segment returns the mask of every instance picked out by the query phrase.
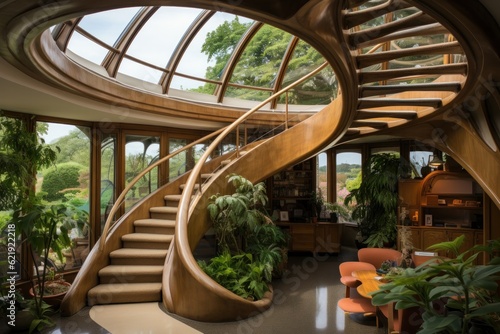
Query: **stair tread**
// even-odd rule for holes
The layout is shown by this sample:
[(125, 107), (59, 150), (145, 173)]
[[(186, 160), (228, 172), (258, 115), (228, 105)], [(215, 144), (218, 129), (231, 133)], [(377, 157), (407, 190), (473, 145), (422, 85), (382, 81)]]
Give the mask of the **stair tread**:
[(158, 213), (177, 213), (178, 209), (177, 207), (169, 207), (165, 206), (163, 207), (152, 207), (148, 210), (151, 212)]
[(119, 275), (123, 276), (124, 275), (135, 275), (139, 276), (140, 275), (161, 274), (163, 271), (163, 265), (109, 265), (99, 270), (99, 276), (103, 276), (112, 275), (114, 276)]
[(180, 200), (180, 199), (182, 195), (180, 194), (168, 194), (170, 195), (165, 195), (164, 198), (166, 200), (173, 200), (177, 201)]
[(175, 227), (176, 223), (175, 220), (161, 219), (157, 219), (149, 218), (147, 219), (141, 219), (134, 221), (134, 226), (151, 226), (156, 227), (154, 226), (163, 227)]
[(162, 283), (158, 282), (151, 282), (147, 283), (128, 283), (106, 284), (100, 284), (96, 286), (89, 290), (88, 294), (95, 293), (93, 294), (108, 293), (116, 293), (117, 289), (116, 286), (126, 286), (126, 288), (120, 290), (125, 293), (129, 292), (144, 291), (161, 291)]
[(172, 241), (173, 237), (173, 235), (163, 234), (141, 233), (130, 233), (132, 234), (127, 234), (122, 236), (122, 240), (125, 241), (140, 241), (159, 242), (168, 242)]
[(120, 248), (110, 253), (110, 258), (135, 258), (139, 257), (158, 258), (165, 258), (168, 251), (167, 249), (150, 249)]

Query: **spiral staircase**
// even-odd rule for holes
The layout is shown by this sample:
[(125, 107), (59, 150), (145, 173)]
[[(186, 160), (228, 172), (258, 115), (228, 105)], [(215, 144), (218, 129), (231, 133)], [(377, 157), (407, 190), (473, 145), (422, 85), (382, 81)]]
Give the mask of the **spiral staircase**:
[[(192, 170), (153, 192), (115, 221), (108, 220), (99, 241), (86, 259), (61, 307), (62, 315), (72, 315), (87, 305), (152, 301), (161, 301), (169, 312), (200, 321), (229, 321), (248, 317), (271, 307), (272, 290), (260, 301), (248, 301), (226, 290), (201, 271), (192, 252), (210, 227), (206, 209), (210, 195), (228, 192), (227, 175), (237, 173), (254, 182), (263, 180), (334, 145), (353, 142), (361, 143), (366, 139), (412, 138), (424, 142), (432, 139), (432, 145), (457, 157), (498, 206), (500, 202), (498, 170), (487, 166), (498, 166), (499, 156), (498, 117), (483, 110), (499, 110), (500, 95), (495, 85), (498, 69), (484, 64), (498, 62), (498, 44), (492, 36), (499, 36), (499, 29), (487, 21), (478, 23), (469, 18), (488, 14), (478, 5), (450, 0), (351, 0), (245, 1), (235, 3), (218, 2), (218, 9), (244, 14), (258, 13), (260, 18), (287, 30), (309, 42), (329, 61), (339, 79), (340, 91), (337, 98), (317, 113), (273, 136), (247, 145), (236, 145), (236, 151), (217, 158), (208, 159), (219, 143), (259, 110), (266, 101), (244, 114), (232, 124), (214, 133), (207, 151)], [(77, 83), (67, 72), (78, 73), (79, 68), (61, 55), (57, 45), (44, 31), (54, 22), (83, 15), (93, 11), (137, 5), (137, 1), (126, 0), (92, 1), (43, 1), (28, 0), (21, 2), (6, 2), (0, 5), (0, 25), (4, 34), (0, 51), (3, 59), (32, 77), (54, 86), (81, 94), (98, 91), (93, 99), (118, 106), (126, 99), (136, 110), (146, 110), (141, 94), (136, 102), (122, 86), (114, 87), (110, 80), (95, 85), (94, 78)], [(469, 96), (475, 97), (486, 107), (475, 112), (454, 107), (473, 102)], [(163, 97), (151, 97), (147, 102), (154, 113), (166, 102)], [(188, 4), (211, 9), (214, 1), (196, 0)], [(114, 218), (123, 199), (123, 192), (109, 216)], [(168, 5), (187, 5), (182, 1), (171, 0)], [(271, 97), (293, 88), (294, 83)], [(50, 62), (60, 64), (58, 69), (48, 66)], [(144, 5), (157, 2), (144, 0)], [(407, 45), (401, 41), (415, 41)]]
[[(287, 167), (312, 156), (340, 140), (346, 142), (367, 135), (384, 134), (387, 129), (411, 125), (415, 120), (435, 114), (451, 103), (466, 83), (468, 67), (462, 48), (444, 26), (408, 1), (382, 1), (364, 8), (365, 0), (352, 0), (343, 2), (328, 2), (329, 8), (321, 8), (341, 24), (337, 27), (332, 26), (337, 44), (345, 46), (343, 57), (351, 71), (356, 90), (342, 91), (340, 97), (316, 114), (273, 137), (245, 149), (245, 154), (238, 153), (214, 161), (206, 162), (218, 140), (209, 149), (190, 173), (156, 191), (115, 223), (91, 252), (63, 303), (63, 314), (72, 314), (86, 305), (150, 301), (161, 301), (169, 311), (188, 318), (203, 321), (227, 321), (247, 317), (271, 306), (272, 290), (260, 301), (249, 301), (235, 295), (214, 282), (198, 266), (192, 252), (209, 227), (206, 206), (210, 195), (227, 191), (226, 176), (232, 173), (243, 175), (251, 181), (260, 181)], [(417, 42), (409, 48), (398, 47), (398, 41), (405, 39), (424, 40), (436, 35), (447, 36), (447, 40), (421, 46)], [(244, 116), (216, 137), (221, 138), (235, 129), (245, 120)], [(407, 66), (413, 59), (429, 58), (426, 66)], [(364, 25), (371, 20), (381, 20), (377, 26)], [(391, 18), (405, 11), (397, 21)]]

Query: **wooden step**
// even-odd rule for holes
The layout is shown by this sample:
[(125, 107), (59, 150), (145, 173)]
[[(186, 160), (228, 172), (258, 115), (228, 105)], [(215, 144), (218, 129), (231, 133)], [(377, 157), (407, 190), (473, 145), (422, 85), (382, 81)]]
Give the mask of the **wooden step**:
[(393, 110), (395, 111), (383, 110), (358, 110), (358, 111), (355, 117), (356, 120), (363, 120), (377, 118), (395, 118), (411, 120), (417, 117), (417, 112), (415, 111)]
[(111, 265), (163, 265), (165, 261), (166, 256), (168, 249), (144, 249), (126, 248), (122, 248), (111, 252), (110, 255)]
[(151, 302), (161, 301), (161, 296), (162, 284), (157, 282), (153, 283), (145, 283), (101, 284), (96, 286), (90, 290), (87, 295), (87, 302), (89, 306), (101, 304), (126, 303)]
[(165, 234), (174, 234), (175, 232), (176, 220), (156, 219), (139, 219), (134, 222), (135, 233), (142, 233)]
[(123, 248), (130, 248), (153, 249), (168, 249), (173, 238), (173, 235), (156, 234), (142, 233), (133, 233), (131, 234), (127, 234), (122, 236)]
[(457, 41), (442, 43), (408, 48), (396, 50), (385, 51), (374, 53), (357, 55), (356, 60), (358, 68), (362, 68), (400, 58), (419, 55), (443, 54), (459, 54), (463, 53), (463, 49)]
[(176, 220), (177, 213), (178, 209), (177, 207), (168, 207), (164, 206), (166, 207), (152, 207), (149, 209), (150, 213), (150, 217), (153, 219), (175, 220)]
[[(409, 37), (429, 35), (444, 34), (449, 33), (448, 30), (439, 23), (431, 23), (426, 25), (420, 26), (413, 28), (402, 30), (386, 35), (375, 35), (378, 36), (369, 40), (363, 41), (357, 41), (356, 48), (363, 48), (394, 40), (402, 39)], [(351, 43), (355, 43), (352, 40)]]
[(374, 108), (390, 106), (419, 106), (437, 108), (442, 106), (442, 100), (438, 98), (422, 98), (408, 99), (374, 98), (362, 98), (358, 100), (358, 109), (370, 108)]
[(381, 121), (368, 121), (360, 120), (358, 121), (353, 121), (351, 125), (354, 127), (369, 127), (378, 129), (382, 129), (387, 127), (387, 122)]
[(162, 282), (163, 265), (109, 265), (100, 270), (98, 274), (100, 284), (132, 283), (141, 283)]
[(360, 93), (360, 97), (367, 97), (381, 95), (387, 95), (399, 93), (409, 91), (443, 91), (456, 92), (460, 91), (461, 87), (461, 82), (445, 82), (443, 83), (433, 83), (413, 84), (391, 85), (383, 85), (361, 86), (359, 87)]
[(361, 84), (379, 81), (391, 80), (392, 79), (416, 76), (447, 75), (445, 74), (456, 74), (467, 75), (467, 64), (463, 63), (459, 63), (457, 64), (452, 64), (433, 66), (422, 67), (403, 69), (397, 69), (373, 71), (362, 72), (358, 72), (359, 80)]
[[(344, 27), (348, 29), (352, 28), (368, 21), (389, 12), (396, 10), (413, 7), (413, 5), (408, 3), (403, 0), (394, 0), (392, 1), (388, 1), (376, 6), (371, 7), (366, 9), (349, 12), (344, 16)], [(359, 1), (354, 1), (350, 0), (349, 3), (349, 8), (357, 7), (361, 4), (368, 1), (363, 0)]]

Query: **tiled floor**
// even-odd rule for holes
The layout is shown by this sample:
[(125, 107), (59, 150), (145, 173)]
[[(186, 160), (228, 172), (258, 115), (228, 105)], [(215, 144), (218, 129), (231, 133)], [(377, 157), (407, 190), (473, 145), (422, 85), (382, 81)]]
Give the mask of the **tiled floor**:
[[(90, 318), (90, 308), (84, 309), (74, 316), (65, 318), (56, 318), (56, 327), (44, 331), (44, 333), (69, 333), (73, 334), (84, 333), (109, 333), (111, 327), (118, 328), (112, 332), (120, 334), (125, 333), (135, 334), (144, 333), (154, 334), (159, 333), (186, 333), (185, 327), (181, 329), (174, 327), (173, 323), (177, 323), (183, 326), (187, 325), (196, 331), (208, 334), (249, 334), (264, 333), (281, 334), (298, 333), (302, 334), (317, 333), (381, 334), (385, 331), (372, 325), (363, 325), (354, 321), (337, 307), (337, 300), (343, 297), (345, 291), (339, 280), (338, 264), (342, 261), (356, 259), (356, 250), (343, 247), (341, 255), (318, 254), (316, 257), (311, 254), (301, 254), (291, 255), (289, 261), (289, 271), (282, 279), (273, 281), (275, 295), (273, 306), (265, 312), (255, 317), (237, 322), (219, 323), (203, 323), (182, 318), (172, 314), (167, 314), (160, 312), (143, 312), (142, 316), (133, 308), (120, 308), (119, 313), (120, 317), (105, 316), (106, 324), (99, 320), (107, 329), (100, 326)], [(170, 320), (168, 328), (161, 324)], [(120, 326), (110, 326), (115, 322), (120, 322)], [(131, 316), (127, 318), (126, 313), (130, 312)], [(127, 326), (127, 321), (134, 325)]]

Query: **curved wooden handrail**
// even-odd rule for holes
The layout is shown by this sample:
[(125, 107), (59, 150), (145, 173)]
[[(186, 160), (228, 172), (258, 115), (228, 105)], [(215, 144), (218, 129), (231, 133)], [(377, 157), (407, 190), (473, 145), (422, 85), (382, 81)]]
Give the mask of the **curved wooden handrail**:
[(163, 163), (167, 161), (178, 154), (183, 152), (202, 142), (203, 142), (221, 133), (226, 128), (222, 128), (214, 132), (188, 144), (189, 145), (184, 146), (162, 158), (150, 165), (137, 175), (124, 189), (117, 198), (111, 209), (109, 213), (102, 231), (101, 236), (99, 242), (99, 250), (103, 250), (107, 237), (109, 231), (114, 225), (117, 220), (113, 221), (114, 216), (118, 211), (119, 207), (123, 204), (125, 196), (138, 181), (150, 171), (154, 168)]

